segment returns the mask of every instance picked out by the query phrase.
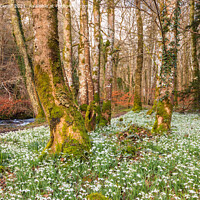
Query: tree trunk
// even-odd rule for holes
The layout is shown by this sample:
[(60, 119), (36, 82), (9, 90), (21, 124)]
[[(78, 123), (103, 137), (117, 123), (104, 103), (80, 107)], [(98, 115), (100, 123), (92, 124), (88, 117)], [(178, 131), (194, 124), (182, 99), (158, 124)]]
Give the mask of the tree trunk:
[[(163, 48), (162, 57), (162, 64), (161, 66), (159, 80), (158, 79), (159, 85), (158, 90), (159, 92), (156, 116), (156, 120), (153, 127), (152, 132), (161, 133), (163, 133), (169, 130), (171, 125), (172, 112), (173, 108), (173, 101), (174, 95), (173, 97), (174, 87), (174, 73), (177, 63), (177, 59), (176, 55), (177, 51), (177, 42), (176, 44), (177, 36), (177, 32), (173, 30), (175, 29), (175, 25), (178, 23), (179, 13), (178, 9), (176, 9), (176, 6), (178, 2), (179, 4), (178, 0), (170, 1), (169, 0), (167, 1), (161, 5), (163, 10), (162, 19), (162, 23), (160, 24), (162, 27), (163, 32), (162, 33)], [(175, 20), (175, 16), (177, 16), (177, 19)], [(169, 22), (171, 23), (166, 23)]]
[(84, 66), (85, 72), (84, 70), (86, 81), (87, 103), (89, 105), (83, 104), (81, 106), (82, 113), (85, 119), (85, 125), (87, 130), (90, 131), (95, 129), (95, 124), (96, 126), (95, 120), (96, 114), (94, 108), (94, 89), (91, 71), (90, 60), (90, 54), (89, 35), (88, 16), (88, 0), (80, 0), (81, 8), (80, 26), (82, 26), (81, 34), (83, 34), (83, 38), (82, 36), (83, 41), (84, 61)]
[(29, 56), (27, 51), (27, 47), (25, 41), (25, 39), (21, 22), (21, 17), (17, 7), (17, 3), (16, 0), (9, 0), (11, 16), (12, 23), (13, 29), (13, 33), (20, 53), (24, 61), (25, 67), (25, 78), (27, 91), (32, 105), (35, 116), (37, 116), (38, 115), (40, 110), (41, 110), (39, 101), (37, 93), (35, 87), (33, 75), (32, 63)]
[(188, 57), (189, 59), (188, 50), (189, 46), (186, 42), (186, 38), (184, 41), (184, 44), (185, 42), (183, 53), (184, 58), (183, 67), (183, 82), (182, 82), (184, 90), (186, 90), (188, 88), (189, 84), (190, 77), (189, 74), (189, 69), (188, 65), (189, 67), (189, 62), (187, 61), (189, 61)]
[(137, 59), (137, 64), (135, 72), (135, 81), (134, 98), (134, 102), (133, 111), (139, 111), (142, 109), (141, 94), (142, 77), (143, 59), (143, 26), (141, 13), (140, 8), (140, 0), (136, 0), (136, 4), (137, 8), (136, 12), (137, 18), (137, 27), (138, 43), (138, 47), (137, 54), (138, 52)]
[[(67, 155), (82, 156), (85, 150), (88, 150), (90, 146), (83, 119), (81, 114), (78, 110), (78, 106), (74, 103), (72, 94), (64, 83), (64, 79), (60, 61), (59, 43), (58, 37), (57, 4), (57, 0), (33, 0), (33, 14), (35, 38), (34, 43), (35, 50), (34, 51), (34, 68), (36, 87), (47, 119), (50, 126), (50, 140), (43, 152), (44, 154), (46, 149), (53, 153), (65, 152)], [(45, 6), (42, 8), (36, 6), (37, 4)]]
[[(119, 62), (119, 51), (118, 51), (114, 53), (113, 56), (113, 90), (116, 91), (117, 91), (117, 70)], [(119, 49), (119, 46), (118, 47)]]
[(93, 5), (94, 23), (94, 46), (93, 63), (93, 77), (92, 75), (94, 86), (94, 99), (97, 104), (101, 103), (100, 102), (100, 0), (95, 0), (93, 1)]
[(200, 80), (199, 65), (197, 55), (197, 36), (196, 31), (197, 33), (197, 29), (194, 23), (195, 17), (195, 2), (194, 0), (190, 0), (190, 17), (191, 33), (191, 46), (192, 62), (192, 66), (194, 71), (193, 74), (193, 82), (195, 94), (194, 95), (194, 107), (199, 108), (200, 108)]
[(84, 18), (83, 14), (83, 8), (84, 6), (82, 0), (80, 3), (80, 34), (79, 49), (79, 53), (78, 51), (79, 57), (79, 97), (81, 108), (82, 113), (86, 112), (87, 107), (88, 103), (87, 83), (87, 76), (85, 66), (85, 60), (84, 43), (84, 35), (83, 18)]
[(100, 59), (101, 55), (100, 53), (101, 49), (100, 38), (100, 0), (94, 0), (93, 3), (94, 24), (94, 43), (93, 62), (93, 70), (92, 75), (94, 87), (94, 99), (96, 107), (96, 123), (99, 123), (101, 118), (100, 99)]
[(151, 41), (149, 45), (150, 53), (151, 57), (150, 55), (149, 63), (151, 63), (150, 65), (148, 81), (149, 88), (148, 89), (148, 104), (151, 105), (152, 105), (152, 101), (153, 95), (152, 89), (156, 87), (155, 86), (154, 84), (156, 76), (155, 75), (156, 70), (155, 67), (155, 58), (156, 42), (156, 26), (155, 19), (156, 19), (155, 15), (152, 15), (151, 26), (151, 30), (150, 37)]
[(65, 76), (66, 81), (72, 91), (73, 89), (72, 90), (73, 82), (73, 74), (72, 57), (72, 43), (71, 26), (71, 17), (70, 4), (70, 0), (63, 0), (63, 9), (62, 11), (64, 16), (63, 25), (64, 44), (63, 53), (63, 62), (64, 66)]
[(87, 83), (88, 97), (88, 103), (91, 104), (94, 99), (94, 88), (92, 78), (90, 62), (90, 51), (89, 38), (89, 34), (88, 17), (88, 0), (81, 0), (82, 5), (83, 4), (82, 8), (83, 24), (84, 40), (84, 44), (85, 62), (85, 67), (87, 79)]
[(114, 0), (107, 0), (107, 6), (108, 24), (108, 36), (106, 44), (107, 50), (107, 58), (105, 68), (105, 93), (106, 91), (105, 101), (103, 102), (102, 113), (103, 116), (105, 120), (105, 124), (110, 124), (111, 118), (111, 109), (112, 91), (112, 87), (113, 71), (112, 73), (113, 67), (113, 57), (114, 39), (114, 17), (115, 19), (114, 10)]

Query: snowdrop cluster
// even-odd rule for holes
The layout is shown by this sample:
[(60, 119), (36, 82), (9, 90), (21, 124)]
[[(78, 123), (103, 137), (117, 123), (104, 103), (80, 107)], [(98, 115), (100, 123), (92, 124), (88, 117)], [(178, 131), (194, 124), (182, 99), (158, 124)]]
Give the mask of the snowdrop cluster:
[(86, 199), (86, 196), (94, 192), (98, 192), (114, 200), (123, 199), (200, 199), (200, 183), (199, 179), (200, 175), (200, 116), (196, 114), (182, 114), (174, 113), (172, 123), (172, 131), (170, 135), (154, 136), (151, 138), (145, 138), (142, 142), (142, 147), (139, 159), (134, 159), (124, 155), (118, 141), (117, 133), (126, 130), (132, 123), (151, 129), (155, 116), (147, 116), (145, 111), (138, 113), (130, 112), (123, 116), (123, 121), (118, 118), (112, 119), (111, 125), (89, 133), (92, 144), (92, 147), (87, 160), (66, 159), (63, 161), (60, 156), (39, 161), (38, 157), (47, 143), (49, 136), (49, 128), (43, 126), (32, 129), (6, 133), (0, 137), (1, 151), (10, 155), (8, 162), (7, 167), (3, 175), (6, 180), (6, 190), (0, 190), (3, 199), (73, 199)]

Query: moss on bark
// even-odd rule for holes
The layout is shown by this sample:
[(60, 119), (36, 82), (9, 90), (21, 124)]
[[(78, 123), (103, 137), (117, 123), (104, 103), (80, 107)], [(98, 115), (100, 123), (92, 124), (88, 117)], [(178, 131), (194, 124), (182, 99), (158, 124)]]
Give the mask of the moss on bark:
[(173, 106), (168, 98), (166, 98), (163, 100), (158, 102), (157, 107), (156, 119), (154, 125), (151, 132), (161, 134), (168, 132), (170, 130), (171, 124), (172, 112)]
[(134, 105), (132, 110), (135, 112), (141, 111), (142, 109), (142, 105), (141, 98), (138, 94), (137, 96), (137, 93), (135, 93), (134, 100)]
[(109, 124), (110, 124), (111, 118), (111, 102), (109, 99), (108, 101), (104, 101), (102, 107), (102, 112), (101, 114), (99, 126), (105, 126)]
[[(39, 158), (42, 158), (47, 152), (54, 154), (58, 154), (62, 152), (68, 156), (72, 156), (80, 157), (84, 156), (84, 152), (90, 150), (90, 143), (85, 126), (83, 118), (74, 99), (69, 87), (65, 85), (63, 74), (60, 61), (60, 56), (58, 40), (57, 21), (57, 8), (56, 6), (57, 0), (52, 0), (46, 4), (52, 4), (51, 9), (44, 9), (42, 13), (39, 8), (33, 9), (33, 14), (35, 25), (35, 42), (37, 47), (34, 53), (34, 62), (35, 81), (39, 97), (47, 119), (50, 126), (50, 140)], [(43, 38), (43, 42), (37, 42)]]
[(95, 101), (94, 101), (89, 105), (88, 105), (85, 117), (85, 126), (87, 131), (91, 131), (95, 129), (96, 125), (96, 110)]

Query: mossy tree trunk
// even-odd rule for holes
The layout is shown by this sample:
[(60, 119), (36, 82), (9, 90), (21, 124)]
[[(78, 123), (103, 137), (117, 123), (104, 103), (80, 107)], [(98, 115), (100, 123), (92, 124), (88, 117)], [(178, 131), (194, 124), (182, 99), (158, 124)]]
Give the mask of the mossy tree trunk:
[(100, 56), (101, 58), (100, 51), (101, 51), (100, 44), (100, 4), (101, 0), (94, 0), (93, 2), (93, 6), (94, 24), (94, 44), (93, 63), (93, 70), (92, 75), (94, 87), (94, 99), (96, 106), (96, 119), (97, 123), (99, 123), (101, 115), (100, 104)]
[(183, 62), (183, 79), (182, 77), (183, 90), (186, 90), (188, 88), (189, 84), (190, 77), (189, 74), (189, 58), (188, 54), (189, 44), (186, 43), (187, 39), (185, 37), (184, 40), (184, 44), (185, 42), (183, 53), (184, 58), (183, 56), (184, 61)]
[(104, 119), (104, 123), (105, 125), (110, 123), (111, 119), (111, 109), (112, 91), (113, 72), (113, 57), (114, 39), (114, 20), (115, 16), (114, 12), (115, 8), (114, 0), (107, 0), (107, 8), (108, 26), (108, 35), (106, 45), (106, 53), (107, 55), (105, 67), (105, 93), (106, 91), (105, 99), (103, 103), (102, 111), (102, 115)]
[(94, 99), (94, 88), (93, 84), (91, 71), (90, 58), (90, 50), (89, 37), (89, 33), (88, 16), (88, 0), (81, 0), (82, 5), (83, 3), (82, 10), (83, 29), (84, 35), (84, 45), (85, 63), (85, 67), (87, 79), (87, 87), (88, 99), (88, 103), (91, 104)]
[(25, 39), (21, 21), (21, 17), (18, 9), (16, 0), (9, 0), (11, 16), (12, 24), (13, 28), (13, 32), (17, 46), (18, 46), (19, 52), (21, 55), (24, 62), (25, 68), (25, 78), (27, 91), (32, 105), (35, 116), (37, 116), (41, 110), (41, 109), (38, 97), (35, 86), (34, 81), (33, 74), (32, 63), (28, 54), (27, 47), (25, 41)]
[[(113, 87), (114, 91), (117, 91), (118, 87), (117, 89), (117, 73), (119, 61), (119, 51), (116, 51), (113, 55)], [(118, 50), (120, 48), (118, 45)]]
[(81, 13), (80, 20), (81, 32), (82, 36), (80, 36), (83, 47), (84, 62), (85, 63), (81, 63), (82, 66), (84, 64), (84, 71), (81, 75), (81, 77), (83, 73), (85, 73), (86, 83), (86, 88), (87, 104), (81, 104), (81, 107), (82, 113), (85, 119), (85, 125), (87, 130), (90, 131), (94, 129), (96, 124), (95, 122), (96, 120), (96, 113), (94, 108), (95, 108), (93, 104), (94, 104), (94, 88), (91, 71), (90, 58), (90, 54), (89, 35), (88, 14), (88, 0), (81, 0), (80, 2), (81, 8), (80, 15)]
[(142, 77), (143, 59), (143, 25), (141, 13), (141, 9), (140, 11), (141, 5), (140, 0), (136, 0), (136, 4), (137, 10), (136, 9), (137, 22), (137, 31), (138, 41), (137, 58), (137, 64), (135, 72), (135, 81), (134, 96), (134, 100), (133, 111), (140, 111), (142, 108), (141, 95)]
[(84, 35), (83, 18), (84, 18), (83, 14), (83, 8), (84, 6), (82, 0), (80, 3), (80, 31), (79, 48), (79, 53), (78, 51), (79, 59), (79, 97), (82, 113), (85, 114), (88, 103), (87, 82), (87, 76), (85, 66), (85, 60), (84, 43)]
[(191, 34), (191, 47), (192, 63), (193, 71), (194, 69), (193, 76), (193, 82), (195, 94), (194, 97), (195, 102), (194, 103), (196, 108), (200, 108), (200, 76), (199, 65), (197, 55), (197, 46), (198, 42), (197, 35), (197, 28), (194, 23), (195, 19), (195, 0), (190, 0), (190, 16)]
[(67, 83), (71, 90), (73, 90), (72, 85), (73, 87), (73, 74), (72, 57), (72, 43), (71, 26), (71, 15), (70, 4), (70, 0), (63, 0), (63, 10), (62, 10), (64, 18), (63, 23), (64, 46), (63, 49), (63, 61), (65, 74), (65, 78)]
[[(84, 121), (81, 114), (78, 109), (78, 107), (74, 101), (73, 103), (73, 96), (64, 82), (63, 72), (61, 67), (60, 58), (58, 37), (57, 4), (57, 0), (33, 0), (33, 14), (35, 39), (34, 42), (34, 68), (36, 87), (47, 119), (50, 126), (50, 140), (43, 152), (47, 150), (52, 153), (58, 153), (63, 152), (69, 155), (80, 156), (84, 155), (84, 151), (89, 149), (90, 145), (88, 136), (84, 125)], [(35, 6), (38, 4), (44, 6), (43, 8)]]
[(175, 47), (176, 47), (174, 51), (174, 58), (176, 61), (174, 67), (174, 83), (173, 96), (174, 94), (173, 102), (172, 102), (174, 106), (178, 106), (178, 76), (177, 78), (178, 72), (178, 58), (177, 60), (178, 52), (178, 46), (179, 40), (178, 36), (179, 16), (179, 10), (177, 9), (181, 9), (179, 7), (179, 0), (176, 0), (175, 4), (174, 23), (174, 27), (175, 43)]
[(164, 2), (162, 1), (161, 9), (163, 10), (162, 15), (160, 20), (162, 29), (162, 50), (163, 48), (162, 57), (162, 64), (160, 69), (160, 73), (158, 81), (158, 101), (157, 106), (156, 119), (153, 127), (152, 132), (159, 133), (163, 133), (169, 131), (171, 124), (172, 113), (173, 109), (174, 87), (174, 74), (177, 63), (177, 38), (178, 36), (175, 30), (176, 24), (178, 24), (179, 14), (179, 9), (176, 9), (178, 3), (179, 5), (179, 0), (169, 1)]
[(99, 105), (100, 97), (99, 99), (100, 93), (100, 0), (94, 0), (93, 2), (93, 6), (94, 24), (94, 46), (93, 63), (93, 72), (92, 76), (94, 85), (94, 95), (95, 103), (96, 101)]

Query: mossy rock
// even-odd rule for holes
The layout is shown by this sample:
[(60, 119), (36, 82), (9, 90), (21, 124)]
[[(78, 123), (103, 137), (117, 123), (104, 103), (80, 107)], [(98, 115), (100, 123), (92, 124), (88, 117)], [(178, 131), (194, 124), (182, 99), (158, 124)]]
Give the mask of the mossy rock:
[(87, 196), (87, 200), (111, 200), (100, 193), (93, 193)]

